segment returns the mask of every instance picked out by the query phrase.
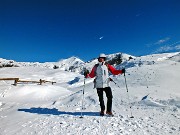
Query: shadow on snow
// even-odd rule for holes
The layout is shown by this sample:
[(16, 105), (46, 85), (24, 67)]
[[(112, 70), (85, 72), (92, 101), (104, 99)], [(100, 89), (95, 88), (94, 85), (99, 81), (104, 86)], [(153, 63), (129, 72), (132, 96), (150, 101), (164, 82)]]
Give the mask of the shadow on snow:
[[(45, 108), (31, 108), (29, 109), (18, 109), (18, 111), (21, 111), (31, 113), (41, 114), (54, 115), (70, 115), (77, 116), (81, 116), (81, 112), (72, 112), (58, 111), (58, 109), (54, 108), (53, 109)], [(82, 112), (82, 115), (85, 116), (99, 116), (99, 112)]]
[(68, 82), (68, 84), (72, 85), (73, 84), (79, 82), (80, 78), (79, 77), (75, 77), (74, 79)]

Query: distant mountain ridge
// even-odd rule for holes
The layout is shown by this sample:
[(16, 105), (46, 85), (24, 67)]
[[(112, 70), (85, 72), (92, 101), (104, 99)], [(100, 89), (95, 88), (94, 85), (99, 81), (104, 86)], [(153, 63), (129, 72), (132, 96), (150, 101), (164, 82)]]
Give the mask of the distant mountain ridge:
[[(56, 69), (73, 72), (82, 72), (84, 68), (91, 70), (93, 66), (98, 62), (97, 58), (86, 62), (83, 61), (79, 58), (72, 56), (72, 57), (65, 59), (63, 59), (57, 62), (47, 62), (43, 63), (35, 62), (17, 62), (13, 60), (8, 60), (1, 58), (0, 59), (0, 68), (7, 67), (38, 67)], [(180, 52), (173, 53), (157, 54), (150, 55), (138, 57), (133, 56), (125, 53), (119, 53), (121, 52), (107, 55), (107, 62), (109, 62), (111, 64), (120, 68), (126, 67), (126, 68), (134, 66), (140, 66), (143, 64), (151, 65), (152, 64), (157, 60), (159, 60), (170, 59), (180, 63)]]
[[(65, 59), (61, 59), (60, 61), (56, 62), (47, 62), (43, 63), (35, 62), (17, 62), (13, 60), (8, 60), (0, 58), (0, 67), (22, 67), (20, 66), (29, 67), (35, 67), (50, 68), (59, 69), (67, 71), (78, 72), (84, 68), (85, 67), (91, 67), (98, 62), (97, 59), (91, 60), (87, 62), (85, 62), (80, 59), (76, 57), (72, 56), (72, 57)], [(111, 54), (107, 55), (107, 60), (111, 60), (117, 56), (117, 55), (121, 54), (123, 60), (127, 60), (128, 59), (130, 55), (122, 53), (114, 53), (116, 54)]]

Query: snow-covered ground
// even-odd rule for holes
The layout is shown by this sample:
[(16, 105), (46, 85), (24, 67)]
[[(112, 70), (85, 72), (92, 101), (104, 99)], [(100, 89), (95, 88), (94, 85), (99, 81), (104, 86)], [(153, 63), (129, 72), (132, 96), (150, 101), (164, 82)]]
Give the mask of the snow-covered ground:
[[(34, 84), (19, 84), (16, 86), (12, 85), (14, 81), (0, 81), (0, 134), (3, 135), (37, 135), (58, 135), (62, 134), (75, 135), (125, 135), (176, 135), (180, 134), (180, 86), (179, 82), (180, 78), (180, 52), (175, 53), (159, 54), (139, 57), (123, 63), (116, 68), (126, 67), (127, 71), (126, 76), (128, 88), (128, 94), (125, 85), (125, 79), (123, 75), (111, 76), (115, 82), (120, 86), (118, 87), (111, 81), (111, 87), (113, 91), (113, 110), (115, 117), (99, 116), (100, 109), (96, 89), (93, 89), (93, 79), (86, 79), (84, 99), (84, 108), (82, 112), (83, 118), (78, 118), (81, 116), (82, 96), (82, 92), (84, 80), (83, 76), (77, 72), (67, 72), (60, 69), (56, 69), (40, 67), (25, 66), (0, 68), (0, 78), (17, 77), (23, 80), (37, 80), (42, 79), (57, 82), (53, 85), (46, 83), (42, 85)], [(132, 114), (135, 118), (129, 118)], [(106, 98), (104, 94), (104, 98), (106, 102)]]

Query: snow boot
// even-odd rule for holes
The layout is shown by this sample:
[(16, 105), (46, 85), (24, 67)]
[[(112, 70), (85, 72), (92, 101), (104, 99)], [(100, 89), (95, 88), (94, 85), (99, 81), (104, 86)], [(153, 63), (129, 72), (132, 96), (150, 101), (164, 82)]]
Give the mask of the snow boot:
[(104, 111), (100, 111), (100, 116), (104, 116)]
[(106, 110), (106, 114), (110, 116), (114, 116), (112, 112), (110, 111), (111, 112), (107, 111)]

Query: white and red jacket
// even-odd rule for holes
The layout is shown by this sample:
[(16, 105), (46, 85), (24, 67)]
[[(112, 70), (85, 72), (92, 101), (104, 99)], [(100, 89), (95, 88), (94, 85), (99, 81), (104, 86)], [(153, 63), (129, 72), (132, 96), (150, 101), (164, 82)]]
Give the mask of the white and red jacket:
[(94, 87), (97, 88), (102, 88), (109, 87), (110, 78), (109, 77), (109, 71), (114, 75), (122, 74), (122, 70), (117, 70), (112, 66), (111, 65), (104, 62), (99, 62), (99, 64), (97, 64), (93, 67), (91, 72), (89, 72), (91, 73), (86, 76), (91, 78), (96, 77), (94, 81)]

